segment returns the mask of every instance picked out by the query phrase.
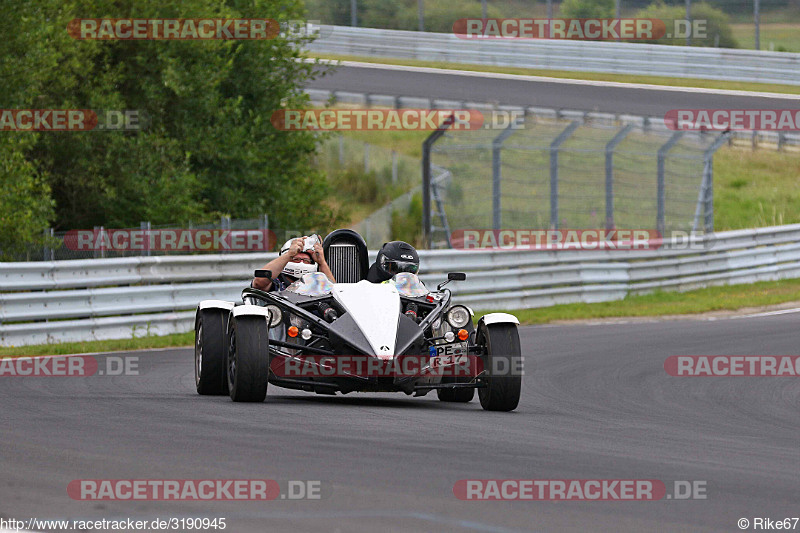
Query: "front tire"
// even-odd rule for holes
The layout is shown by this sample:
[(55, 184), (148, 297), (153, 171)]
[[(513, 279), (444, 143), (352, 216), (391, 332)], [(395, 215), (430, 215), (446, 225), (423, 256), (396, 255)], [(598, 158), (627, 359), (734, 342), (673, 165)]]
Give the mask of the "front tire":
[(197, 393), (201, 395), (224, 395), (228, 393), (227, 382), (225, 374), (225, 364), (227, 345), (226, 334), (229, 311), (223, 309), (210, 308), (197, 310), (195, 328), (195, 376)]
[(484, 340), (486, 351), (484, 368), (486, 373), (485, 381), (487, 386), (478, 390), (478, 394), (481, 406), (484, 410), (509, 412), (517, 408), (521, 393), (521, 352), (519, 336), (517, 326), (513, 324), (495, 324), (487, 326), (481, 322), (478, 336)]
[(235, 402), (262, 402), (266, 399), (269, 373), (269, 349), (268, 328), (264, 318), (256, 316), (243, 316), (235, 317), (231, 316), (229, 327), (229, 343), (226, 368), (227, 380), (231, 399)]

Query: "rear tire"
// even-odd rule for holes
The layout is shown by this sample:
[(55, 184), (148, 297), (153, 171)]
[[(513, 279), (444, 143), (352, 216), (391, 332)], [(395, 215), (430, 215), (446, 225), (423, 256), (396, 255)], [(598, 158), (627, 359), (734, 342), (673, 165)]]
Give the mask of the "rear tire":
[(478, 389), (479, 400), (483, 409), (489, 411), (511, 411), (517, 408), (520, 399), (522, 378), (520, 370), (521, 354), (519, 335), (516, 324), (496, 324), (487, 326), (481, 322), (479, 326), (478, 337), (484, 339), (486, 351), (484, 368), (486, 372), (486, 387)]
[(197, 310), (195, 328), (195, 375), (197, 392), (201, 395), (224, 395), (228, 393), (225, 366), (227, 343), (226, 338), (227, 322), (229, 311), (224, 309), (209, 308)]
[[(474, 398), (475, 392), (475, 388), (459, 388), (455, 389), (437, 389), (437, 395), (439, 400), (443, 402), (464, 403), (468, 403)], [(442, 377), (442, 383), (457, 382), (456, 378)]]
[(235, 402), (264, 402), (267, 393), (269, 372), (269, 349), (268, 328), (264, 317), (254, 316), (232, 317), (229, 326), (229, 345), (227, 353), (226, 375), (231, 399)]

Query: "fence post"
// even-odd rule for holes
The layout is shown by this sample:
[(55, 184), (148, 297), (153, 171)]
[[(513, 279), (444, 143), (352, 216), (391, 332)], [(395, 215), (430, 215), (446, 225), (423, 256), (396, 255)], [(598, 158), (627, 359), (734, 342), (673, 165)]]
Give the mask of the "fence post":
[(634, 124), (628, 124), (613, 137), (607, 144), (605, 150), (605, 165), (606, 187), (606, 230), (613, 230), (615, 226), (614, 217), (614, 205), (613, 182), (614, 177), (613, 160), (614, 150), (630, 132), (634, 128)]
[(151, 254), (150, 244), (151, 240), (151, 225), (150, 221), (144, 221), (140, 223), (140, 229), (142, 230), (144, 239), (144, 250), (142, 250), (142, 256), (150, 256)]
[(392, 161), (392, 185), (396, 185), (398, 178), (398, 155), (395, 149), (391, 151)]
[(704, 153), (704, 163), (703, 182), (697, 205), (693, 227), (693, 231), (697, 230), (699, 214), (702, 205), (702, 211), (704, 216), (703, 227), (705, 233), (712, 233), (714, 229), (713, 188), (713, 159), (716, 152), (728, 139), (732, 134), (729, 132), (725, 132), (720, 135)]
[(675, 145), (682, 136), (684, 132), (680, 131), (673, 134), (667, 142), (659, 148), (657, 155), (657, 216), (656, 227), (662, 238), (664, 237), (665, 229), (665, 160), (667, 152)]
[(338, 152), (339, 166), (343, 166), (345, 162), (344, 139), (344, 135), (339, 135)]
[(264, 238), (264, 243), (265, 249), (262, 251), (267, 251), (271, 250), (275, 243), (270, 242), (269, 235), (269, 223), (268, 214), (263, 214), (259, 221), (259, 228)]
[(496, 137), (492, 141), (492, 201), (493, 223), (493, 229), (498, 232), (501, 228), (502, 223), (501, 202), (501, 154), (503, 142), (513, 133), (518, 123), (517, 119), (508, 126)]
[(54, 230), (51, 226), (51, 228), (43, 230), (45, 241), (43, 245), (43, 252), (42, 261), (54, 261), (54, 249), (50, 245), (51, 241), (54, 237)]
[[(222, 231), (228, 230), (228, 232), (231, 228), (231, 218), (225, 215), (221, 217), (220, 226)], [(227, 253), (230, 251), (224, 248), (221, 251), (221, 253)]]
[(364, 162), (364, 172), (365, 174), (369, 173), (369, 159), (370, 147), (369, 143), (365, 142), (364, 145), (364, 152), (363, 156)]
[(430, 247), (431, 229), (431, 167), (430, 154), (433, 146), (445, 133), (446, 129), (450, 127), (454, 122), (454, 114), (451, 114), (442, 124), (439, 128), (434, 131), (423, 141), (422, 148), (422, 186), (423, 202), (422, 225), (422, 237), (423, 245), (426, 249)]
[(575, 120), (560, 133), (553, 141), (550, 145), (550, 221), (551, 229), (558, 229), (558, 152), (561, 144), (569, 138), (577, 127), (580, 125), (580, 121)]

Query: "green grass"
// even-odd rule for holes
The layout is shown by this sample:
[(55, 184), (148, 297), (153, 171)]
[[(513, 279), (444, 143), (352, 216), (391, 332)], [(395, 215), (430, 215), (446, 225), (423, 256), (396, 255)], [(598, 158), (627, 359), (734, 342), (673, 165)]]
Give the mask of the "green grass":
[(588, 304), (581, 303), (560, 305), (542, 308), (508, 311), (517, 316), (523, 324), (536, 324), (567, 320), (654, 316), (683, 315), (775, 305), (790, 302), (800, 301), (800, 278), (773, 282), (758, 282), (753, 284), (720, 286), (684, 292), (657, 291), (649, 294), (630, 296), (623, 300)]
[[(800, 52), (800, 23), (772, 23), (766, 24), (762, 23), (760, 26), (760, 50), (767, 50), (795, 52)], [(732, 24), (731, 27), (734, 37), (737, 41), (740, 47), (746, 49), (755, 49), (755, 31), (753, 22), (741, 24)]]
[(11, 347), (0, 347), (0, 355), (5, 357), (54, 355), (63, 355), (81, 353), (95, 353), (175, 347), (192, 346), (194, 341), (194, 331), (185, 333), (162, 336), (152, 336), (113, 340), (66, 343)]
[(472, 64), (423, 61), (407, 59), (318, 54), (313, 56), (331, 60), (358, 61), (372, 63), (427, 67), (433, 68), (463, 70), (479, 72), (490, 72), (549, 77), (554, 78), (648, 84), (681, 87), (691, 87), (715, 89), (768, 92), (791, 94), (800, 94), (800, 86), (747, 82), (678, 78), (659, 76), (582, 72), (476, 65)]
[(754, 151), (727, 147), (720, 150), (716, 155), (714, 163), (714, 195), (715, 227), (717, 231), (798, 223), (800, 219), (800, 154), (794, 153), (777, 152), (767, 149)]

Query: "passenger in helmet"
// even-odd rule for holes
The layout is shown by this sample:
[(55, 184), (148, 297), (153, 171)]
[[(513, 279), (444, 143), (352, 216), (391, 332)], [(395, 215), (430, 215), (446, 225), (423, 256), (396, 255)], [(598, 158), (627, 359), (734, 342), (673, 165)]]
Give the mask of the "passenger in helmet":
[(395, 275), (402, 272), (418, 273), (420, 261), (419, 256), (415, 248), (406, 242), (400, 241), (393, 241), (384, 244), (378, 253), (376, 261), (369, 269), (366, 279), (373, 283), (381, 283), (390, 279)]
[(289, 240), (281, 248), (279, 256), (268, 263), (262, 269), (269, 270), (273, 273), (273, 280), (262, 278), (254, 278), (250, 287), (266, 291), (280, 291), (285, 289), (304, 274), (318, 271), (324, 273), (334, 284), (336, 281), (325, 259), (323, 249), (318, 236), (304, 237)]

